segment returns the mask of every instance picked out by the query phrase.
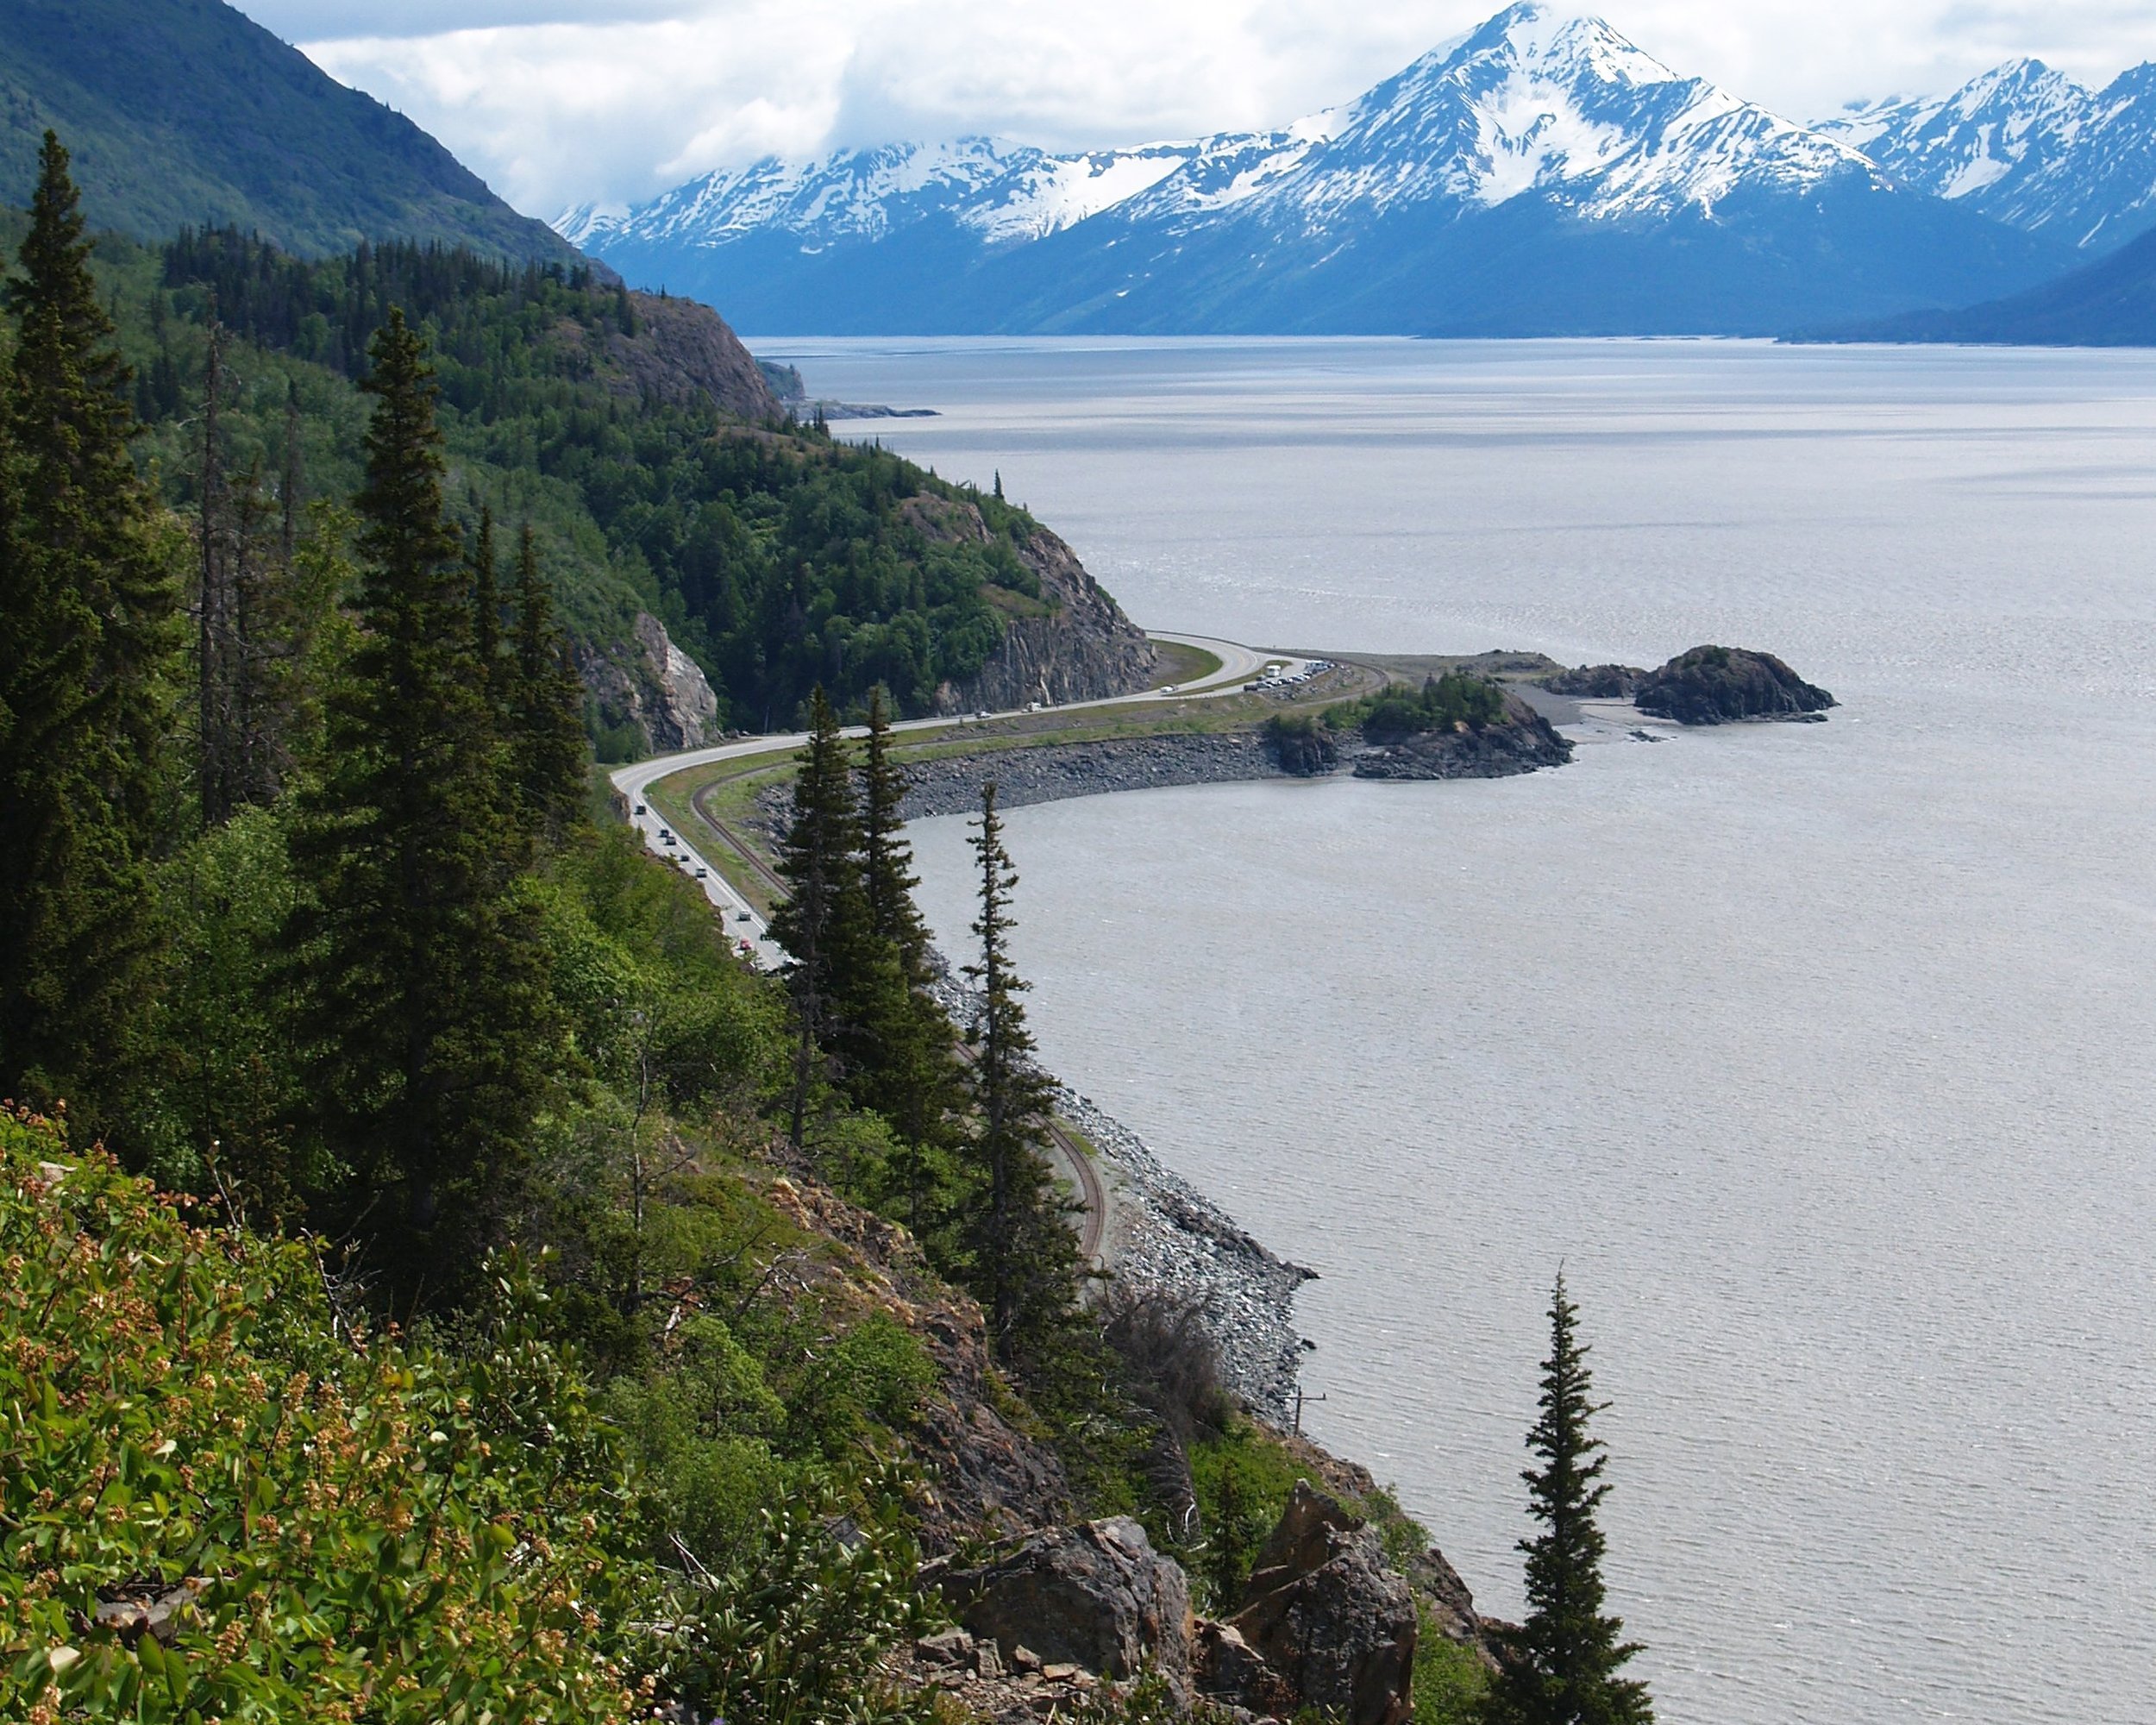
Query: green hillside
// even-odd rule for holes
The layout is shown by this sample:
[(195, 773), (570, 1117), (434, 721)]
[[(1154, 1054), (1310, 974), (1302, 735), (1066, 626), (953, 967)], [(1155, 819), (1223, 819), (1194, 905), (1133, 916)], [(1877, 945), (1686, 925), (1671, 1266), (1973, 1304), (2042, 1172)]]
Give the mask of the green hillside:
[(412, 122), (328, 77), (299, 53), (219, 0), (10, 0), (0, 9), (0, 201), (19, 206), (34, 179), (37, 143), (48, 126), (66, 138), (93, 220), (143, 239), (163, 239), (186, 224), (233, 224), (304, 256), (348, 250), (362, 240), (399, 237), (467, 244), (492, 256), (573, 261), (577, 254), (541, 223), (517, 214)]
[[(1047, 608), (1018, 553), (1037, 525), (1025, 511), (943, 480), (885, 451), (782, 425), (751, 360), (707, 309), (595, 284), (585, 270), (500, 267), (467, 254), (388, 246), (309, 264), (230, 233), (185, 235), (153, 251), (109, 239), (99, 250), (102, 273), (136, 378), (135, 407), (150, 429), (141, 447), (168, 501), (185, 510), (195, 502), (211, 306), (232, 336), (222, 423), (238, 459), (274, 483), (296, 442), (303, 498), (348, 496), (358, 483), (366, 409), (358, 383), (367, 338), (394, 303), (425, 330), (439, 373), (457, 523), (468, 530), (488, 506), (507, 524), (530, 524), (584, 656), (632, 662), (631, 628), (639, 610), (655, 615), (711, 678), (724, 722), (746, 729), (791, 723), (818, 681), (851, 707), (881, 683), (905, 713), (925, 712), (939, 684), (973, 677), (1002, 642), (1009, 619)], [(967, 543), (939, 541), (923, 510), (976, 510), (987, 536)], [(640, 749), (597, 677), (592, 731), (624, 754)]]

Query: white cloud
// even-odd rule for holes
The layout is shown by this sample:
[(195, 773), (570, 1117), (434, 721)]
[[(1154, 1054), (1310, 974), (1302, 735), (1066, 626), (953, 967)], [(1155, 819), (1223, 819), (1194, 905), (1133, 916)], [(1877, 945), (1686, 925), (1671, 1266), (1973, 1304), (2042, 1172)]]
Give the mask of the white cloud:
[[(1495, 10), (1495, 0), (240, 0), (244, 9), (303, 47), (328, 71), (411, 114), (520, 207), (546, 216), (579, 201), (632, 201), (712, 166), (830, 147), (985, 131), (1064, 148), (1267, 125), (1345, 99)], [(1796, 118), (1817, 117), (1853, 97), (1945, 89), (2012, 54), (2034, 54), (2095, 84), (2156, 53), (2156, 9), (2136, 0), (1620, 0), (1602, 10), (1616, 28), (1680, 72), (1703, 76)]]

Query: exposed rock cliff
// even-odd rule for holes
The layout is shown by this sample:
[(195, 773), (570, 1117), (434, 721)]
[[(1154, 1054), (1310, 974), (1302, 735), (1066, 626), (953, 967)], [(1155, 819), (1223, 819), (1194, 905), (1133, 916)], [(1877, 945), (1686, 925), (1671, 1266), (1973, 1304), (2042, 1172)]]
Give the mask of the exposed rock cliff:
[(1639, 710), (1692, 726), (1762, 719), (1817, 719), (1837, 702), (1828, 692), (1803, 681), (1778, 656), (1708, 644), (1681, 654), (1644, 678), (1633, 693)]
[(688, 406), (704, 405), (720, 413), (755, 423), (786, 419), (787, 412), (756, 361), (715, 310), (696, 301), (635, 292), (629, 296), (635, 327), (633, 334), (615, 328), (600, 337), (574, 322), (565, 321), (554, 331), (554, 339), (570, 348), (582, 348), (594, 371), (603, 375), (611, 392), (625, 399)]
[[(1040, 584), (1038, 604), (1012, 599), (1004, 642), (978, 674), (962, 685), (946, 683), (937, 692), (937, 710), (948, 712), (1065, 703), (1135, 692), (1149, 686), (1157, 665), (1157, 649), (1086, 570), (1068, 544), (1047, 529), (1035, 527), (1018, 555)], [(927, 540), (940, 543), (987, 543), (991, 534), (977, 507), (964, 501), (923, 496), (908, 500), (904, 516)]]
[(1281, 1520), (1256, 1562), (1241, 1608), (1228, 1624), (1258, 1663), (1238, 1672), (1239, 1693), (1232, 1690), (1222, 1697), (1265, 1707), (1280, 1679), (1299, 1704), (1354, 1725), (1401, 1725), (1413, 1716), (1412, 1678), (1418, 1627), (1413, 1599), (1406, 1580), (1388, 1566), (1380, 1534), (1329, 1496), (1299, 1481)]
[(579, 671), (606, 728), (633, 725), (641, 735), (644, 753), (663, 753), (699, 747), (718, 734), (718, 700), (704, 673), (672, 640), (656, 618), (640, 612), (636, 619), (631, 639), (608, 649), (580, 648), (578, 656)]

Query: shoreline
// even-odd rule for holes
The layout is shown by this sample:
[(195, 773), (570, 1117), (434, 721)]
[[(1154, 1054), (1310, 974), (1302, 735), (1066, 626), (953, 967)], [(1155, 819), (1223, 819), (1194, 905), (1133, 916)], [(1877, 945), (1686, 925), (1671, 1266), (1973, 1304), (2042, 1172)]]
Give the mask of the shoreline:
[[(1103, 1190), (1099, 1268), (1117, 1283), (1198, 1312), (1219, 1353), (1222, 1383), (1256, 1415), (1283, 1432), (1292, 1427), (1304, 1339), (1294, 1324), (1294, 1299), (1301, 1284), (1319, 1275), (1273, 1252), (1188, 1180), (1169, 1170), (1139, 1135), (1052, 1072), (1056, 1113), (1084, 1141), (1064, 1153), (1083, 1155), (1089, 1145)], [(975, 994), (938, 950), (932, 957), (943, 968), (931, 990), (962, 1027), (970, 1018)]]

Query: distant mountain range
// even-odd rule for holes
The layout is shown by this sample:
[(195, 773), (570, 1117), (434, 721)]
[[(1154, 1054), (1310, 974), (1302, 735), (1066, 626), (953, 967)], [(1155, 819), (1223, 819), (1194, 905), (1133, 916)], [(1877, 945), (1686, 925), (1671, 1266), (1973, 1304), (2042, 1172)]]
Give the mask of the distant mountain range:
[[(744, 329), (805, 333), (1395, 333), (1424, 335), (1759, 334), (1991, 298), (2030, 288), (2071, 267), (2102, 204), (2113, 228), (2130, 227), (2128, 168), (2096, 184), (2060, 166), (2045, 180), (1973, 165), (2050, 128), (2072, 130), (2055, 73), (2005, 80), (1951, 145), (1932, 141), (1951, 103), (1871, 107), (1808, 129), (1659, 64), (1602, 22), (1521, 3), (1351, 101), (1277, 130), (1062, 156), (986, 139), (887, 147), (709, 174), (630, 211), (570, 210), (556, 226), (635, 282), (712, 300)], [(2018, 204), (1996, 188), (2027, 178), (2031, 196)], [(2046, 163), (2081, 160), (2046, 144)]]
[(34, 182), (37, 144), (48, 126), (63, 136), (93, 222), (147, 240), (166, 237), (184, 225), (235, 224), (304, 257), (348, 250), (363, 239), (398, 237), (462, 242), (492, 256), (573, 261), (577, 254), (543, 223), (518, 214), (412, 122), (328, 77), (296, 50), (219, 0), (0, 0), (0, 200), (20, 206)]
[(1901, 98), (1852, 106), (1815, 129), (1864, 153), (1900, 181), (2033, 234), (2050, 235), (2088, 254), (2112, 250), (2156, 224), (2156, 64), (2133, 67), (2098, 93), (2034, 60), (2021, 59), (1984, 74), (1944, 98)]

